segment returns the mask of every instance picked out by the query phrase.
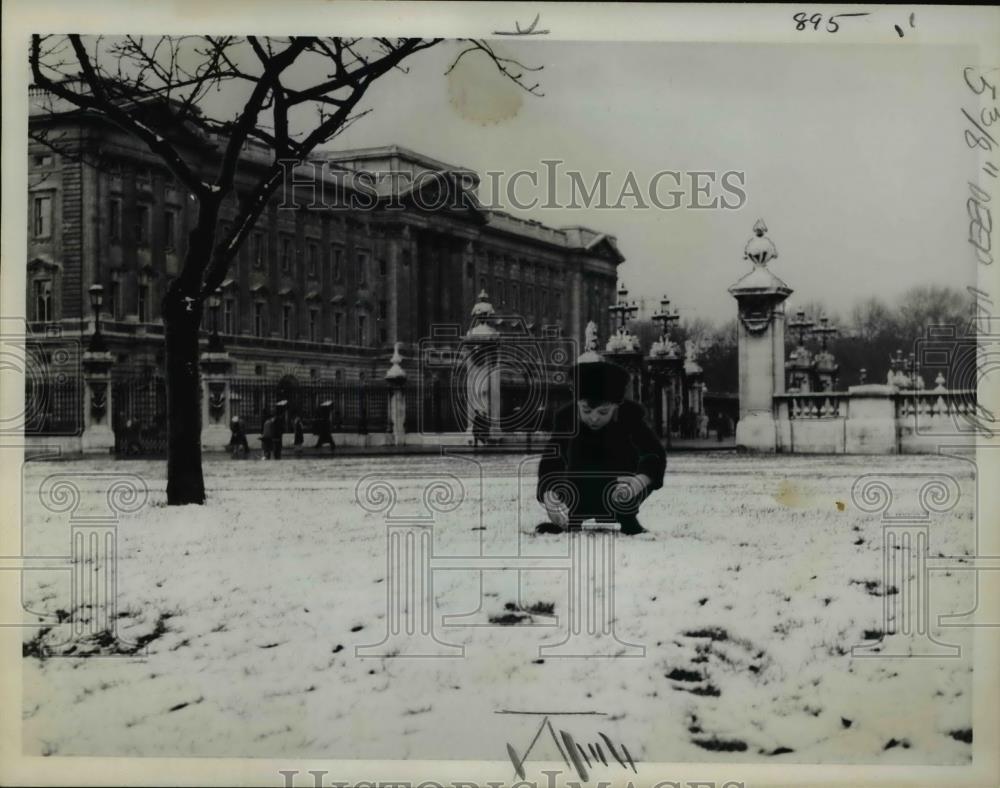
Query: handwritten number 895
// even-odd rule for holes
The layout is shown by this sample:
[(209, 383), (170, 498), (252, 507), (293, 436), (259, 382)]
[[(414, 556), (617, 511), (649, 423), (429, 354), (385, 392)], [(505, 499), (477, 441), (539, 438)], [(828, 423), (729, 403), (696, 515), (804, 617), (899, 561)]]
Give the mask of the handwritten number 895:
[[(805, 12), (798, 12), (793, 17), (796, 23), (796, 30), (801, 31), (805, 29), (807, 24), (811, 24), (817, 32), (823, 19), (823, 15), (817, 12), (811, 16), (807, 16)], [(831, 33), (835, 33), (841, 28), (835, 19), (839, 16), (845, 16), (839, 14), (827, 17), (826, 30)]]

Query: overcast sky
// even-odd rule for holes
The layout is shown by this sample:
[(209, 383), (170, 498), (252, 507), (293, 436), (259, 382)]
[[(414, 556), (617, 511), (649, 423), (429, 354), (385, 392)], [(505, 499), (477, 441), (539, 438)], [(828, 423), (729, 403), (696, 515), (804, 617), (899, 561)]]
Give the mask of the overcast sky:
[(599, 170), (610, 170), (613, 200), (630, 169), (644, 185), (658, 170), (744, 170), (747, 202), (741, 210), (583, 209), (511, 211), (556, 226), (580, 224), (614, 234), (627, 261), (618, 269), (632, 293), (656, 299), (665, 290), (683, 313), (724, 320), (734, 316), (735, 304), (725, 289), (750, 268), (741, 255), (755, 219), (764, 217), (780, 255), (771, 268), (795, 290), (791, 303), (821, 299), (842, 313), (859, 297), (875, 293), (890, 300), (914, 284), (940, 283), (961, 287), (974, 283), (975, 263), (967, 238), (965, 207), (969, 180), (977, 178), (976, 161), (965, 145), (962, 106), (970, 106), (961, 68), (975, 62), (968, 50), (950, 47), (834, 46), (548, 42), (535, 39), (508, 42), (506, 51), (545, 69), (537, 75), (544, 98), (520, 95), (481, 61), (469, 63), (449, 78), (442, 75), (459, 46), (451, 43), (413, 58), (408, 74), (396, 73), (374, 86), (365, 104), (375, 109), (330, 145), (341, 149), (396, 143), (476, 171), (526, 169), (544, 173), (542, 159), (559, 158), (590, 182)]

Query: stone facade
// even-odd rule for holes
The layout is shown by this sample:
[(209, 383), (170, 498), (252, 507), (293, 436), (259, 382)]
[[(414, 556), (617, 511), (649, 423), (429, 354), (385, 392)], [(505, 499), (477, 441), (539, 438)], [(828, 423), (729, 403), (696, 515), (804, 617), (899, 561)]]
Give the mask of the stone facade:
[[(480, 207), (474, 195), (478, 179), (468, 171), (396, 146), (325, 154), (289, 173), (290, 188), (275, 196), (231, 266), (216, 313), (207, 310), (202, 326), (207, 336), (215, 323), (233, 360), (235, 374), (347, 380), (384, 374), (395, 340), (409, 350), (440, 323), (465, 325), (477, 294), (485, 289), (500, 313), (518, 314), (534, 329), (556, 324), (564, 335), (579, 337), (590, 318), (604, 319), (614, 296), (618, 265), (623, 261), (614, 237), (581, 227), (555, 228)], [(33, 130), (45, 129), (53, 146), (30, 140), (27, 315), (35, 330), (58, 325), (65, 338), (94, 332), (87, 290), (95, 282), (104, 285), (103, 333), (117, 365), (137, 369), (162, 368), (161, 298), (181, 267), (198, 207), (157, 158), (135, 140), (98, 119), (76, 111), (54, 115), (37, 111), (29, 115)], [(378, 191), (372, 205), (347, 208), (358, 173), (435, 173), (464, 189), (461, 202), (436, 209), (425, 209), (405, 178)], [(253, 172), (271, 164), (268, 151), (251, 143), (245, 150), (236, 190), (248, 190)], [(209, 174), (219, 153), (220, 140), (195, 139), (186, 154)], [(236, 214), (236, 200), (224, 207), (220, 228), (225, 233)]]

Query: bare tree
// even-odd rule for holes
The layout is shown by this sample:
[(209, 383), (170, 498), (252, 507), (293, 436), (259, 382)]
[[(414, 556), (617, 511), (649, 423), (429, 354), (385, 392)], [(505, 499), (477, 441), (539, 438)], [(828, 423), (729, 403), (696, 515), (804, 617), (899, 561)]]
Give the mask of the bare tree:
[[(418, 53), (440, 44), (443, 39), (391, 38), (355, 39), (307, 37), (282, 38), (221, 36), (94, 37), (34, 35), (29, 55), (34, 84), (70, 108), (99, 116), (141, 141), (159, 158), (197, 202), (197, 214), (181, 269), (163, 297), (168, 431), (167, 504), (205, 503), (205, 491), (201, 464), (198, 344), (204, 301), (224, 280), (234, 257), (280, 185), (290, 164), (305, 161), (317, 146), (327, 142), (360, 116), (358, 105), (373, 84)], [(504, 76), (529, 92), (538, 94), (538, 85), (525, 82), (529, 68), (498, 54), (487, 40), (465, 40), (451, 67), (470, 53), (488, 56)], [(245, 144), (252, 140), (268, 147), (273, 160), (248, 189), (236, 188), (237, 170)], [(223, 151), (208, 173), (189, 150), (192, 135), (224, 140)], [(239, 210), (230, 230), (220, 237), (217, 224), (223, 204), (236, 197)], [(211, 114), (206, 105), (224, 106), (227, 96), (233, 109)]]

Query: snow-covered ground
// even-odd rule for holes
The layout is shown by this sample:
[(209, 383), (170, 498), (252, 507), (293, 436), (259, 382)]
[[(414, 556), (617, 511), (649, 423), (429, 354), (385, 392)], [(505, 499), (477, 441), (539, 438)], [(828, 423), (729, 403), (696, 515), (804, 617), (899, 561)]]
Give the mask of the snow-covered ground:
[[(614, 583), (617, 638), (646, 647), (644, 657), (616, 659), (540, 658), (538, 647), (566, 638), (567, 579), (564, 571), (522, 572), (519, 599), (514, 571), (485, 575), (482, 614), (513, 625), (434, 626), (438, 639), (466, 647), (463, 658), (360, 658), (354, 648), (381, 642), (386, 635), (387, 533), (382, 515), (358, 507), (354, 487), (368, 473), (389, 479), (399, 495), (394, 515), (418, 512), (426, 484), (448, 473), (460, 479), (466, 496), (461, 505), (434, 518), (434, 556), (474, 555), (520, 544), (521, 554), (555, 555), (565, 551), (566, 535), (534, 535), (541, 513), (532, 500), (536, 459), (497, 454), (469, 460), (427, 456), (318, 458), (273, 462), (206, 460), (210, 503), (203, 507), (164, 507), (164, 462), (29, 463), (25, 467), (25, 551), (36, 554), (67, 553), (69, 521), (38, 506), (38, 488), (51, 473), (138, 473), (151, 485), (151, 503), (119, 525), (118, 637), (145, 644), (145, 653), (84, 658), (64, 656), (67, 625), (25, 633), (23, 720), (26, 754), (264, 756), (344, 758), (505, 759), (507, 741), (523, 754), (540, 720), (498, 710), (597, 711), (602, 715), (556, 718), (577, 740), (597, 740), (601, 731), (640, 761), (767, 760), (811, 762), (967, 763), (971, 755), (971, 630), (950, 628), (939, 639), (962, 646), (960, 659), (852, 659), (849, 649), (882, 628), (882, 546), (880, 517), (855, 509), (849, 491), (860, 473), (949, 473), (960, 481), (962, 498), (955, 510), (932, 520), (931, 554), (962, 555), (974, 550), (974, 476), (968, 464), (938, 457), (756, 457), (705, 453), (670, 457), (666, 486), (644, 505), (640, 518), (651, 534), (617, 540)], [(480, 577), (474, 570), (434, 571), (435, 614), (466, 614), (480, 607)], [(24, 602), (29, 611), (70, 611), (67, 573), (26, 572)], [(933, 612), (962, 612), (974, 606), (972, 572), (934, 573)], [(104, 511), (107, 478), (83, 476), (80, 514)], [(896, 499), (915, 507), (919, 475), (897, 481)], [(72, 647), (101, 654), (132, 649), (95, 641)], [(547, 604), (559, 619), (517, 610)]]

